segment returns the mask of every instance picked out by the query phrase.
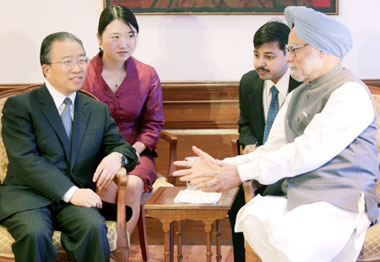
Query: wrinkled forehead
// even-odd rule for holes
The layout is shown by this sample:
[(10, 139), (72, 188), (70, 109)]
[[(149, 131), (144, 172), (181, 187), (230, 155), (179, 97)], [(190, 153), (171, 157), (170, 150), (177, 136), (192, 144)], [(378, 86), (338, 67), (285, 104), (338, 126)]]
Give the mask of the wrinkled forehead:
[(50, 52), (50, 57), (53, 58), (74, 57), (85, 56), (85, 51), (81, 45), (76, 41), (71, 39), (66, 39), (62, 40), (55, 40), (52, 44)]

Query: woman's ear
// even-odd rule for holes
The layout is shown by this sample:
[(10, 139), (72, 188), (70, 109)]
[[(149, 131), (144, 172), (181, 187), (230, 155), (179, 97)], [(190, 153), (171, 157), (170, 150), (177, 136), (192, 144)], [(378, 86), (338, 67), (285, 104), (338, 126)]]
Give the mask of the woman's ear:
[(99, 46), (101, 46), (101, 41), (102, 43), (101, 36), (102, 35), (97, 34), (97, 37)]

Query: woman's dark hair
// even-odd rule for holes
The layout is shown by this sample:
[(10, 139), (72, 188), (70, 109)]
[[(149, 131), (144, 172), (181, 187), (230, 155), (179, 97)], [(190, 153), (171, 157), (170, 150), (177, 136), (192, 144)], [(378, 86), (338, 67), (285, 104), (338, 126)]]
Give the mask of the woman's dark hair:
[(56, 41), (72, 40), (75, 41), (80, 44), (84, 51), (84, 49), (82, 41), (79, 38), (72, 34), (68, 32), (57, 32), (49, 35), (45, 37), (41, 45), (40, 52), (40, 60), (41, 66), (45, 64), (50, 64), (50, 54), (53, 42)]
[(290, 28), (285, 24), (280, 22), (275, 21), (271, 21), (266, 23), (257, 30), (254, 36), (253, 42), (256, 49), (257, 48), (264, 44), (272, 42), (278, 42), (279, 46), (279, 48), (285, 52), (285, 45), (287, 44), (288, 40), (288, 36), (290, 32)]
[(139, 29), (137, 21), (135, 16), (127, 7), (119, 5), (110, 5), (105, 8), (102, 12), (99, 19), (98, 29), (98, 33), (100, 37), (103, 33), (108, 24), (115, 20), (120, 20), (124, 22), (128, 25), (132, 25), (136, 30), (138, 34), (139, 30)]

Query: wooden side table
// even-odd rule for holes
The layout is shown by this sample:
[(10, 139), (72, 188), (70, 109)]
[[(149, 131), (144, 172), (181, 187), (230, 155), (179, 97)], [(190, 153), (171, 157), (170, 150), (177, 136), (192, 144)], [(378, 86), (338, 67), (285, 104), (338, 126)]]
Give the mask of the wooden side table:
[[(173, 237), (174, 222), (178, 221), (180, 231), (180, 221), (187, 219), (197, 221), (201, 221), (204, 223), (206, 235), (206, 242), (207, 246), (206, 251), (207, 262), (211, 262), (212, 257), (211, 246), (212, 225), (215, 220), (216, 224), (216, 258), (218, 262), (221, 262), (221, 238), (220, 219), (225, 218), (235, 198), (238, 188), (234, 188), (222, 194), (221, 198), (217, 204), (180, 204), (174, 203), (174, 198), (180, 190), (185, 190), (187, 187), (160, 187), (151, 198), (144, 206), (146, 213), (151, 216), (160, 220), (163, 228), (165, 245), (164, 252), (165, 262), (173, 262), (173, 252), (174, 248)], [(182, 260), (181, 251), (181, 232), (178, 235), (178, 261)]]

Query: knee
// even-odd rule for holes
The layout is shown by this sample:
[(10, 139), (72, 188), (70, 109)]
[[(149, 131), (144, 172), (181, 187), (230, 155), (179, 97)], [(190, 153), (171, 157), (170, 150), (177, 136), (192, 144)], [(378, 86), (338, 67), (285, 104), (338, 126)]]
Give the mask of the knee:
[(134, 202), (138, 200), (140, 200), (141, 195), (144, 191), (144, 185), (143, 181), (139, 178), (135, 178), (137, 179), (131, 179), (128, 181), (127, 188), (127, 195), (129, 200)]
[(106, 235), (107, 233), (107, 228), (105, 224), (105, 221), (101, 218), (93, 218), (88, 220), (87, 220), (85, 224), (84, 222), (82, 226), (81, 224), (82, 231), (83, 229), (83, 234), (89, 234), (102, 235)]
[(21, 239), (30, 243), (34, 243), (37, 245), (43, 243), (49, 242), (51, 241), (52, 233), (52, 229), (46, 226), (40, 225), (35, 225), (31, 226), (25, 225), (19, 229), (19, 233), (17, 234), (16, 234), (15, 238), (21, 240)]

